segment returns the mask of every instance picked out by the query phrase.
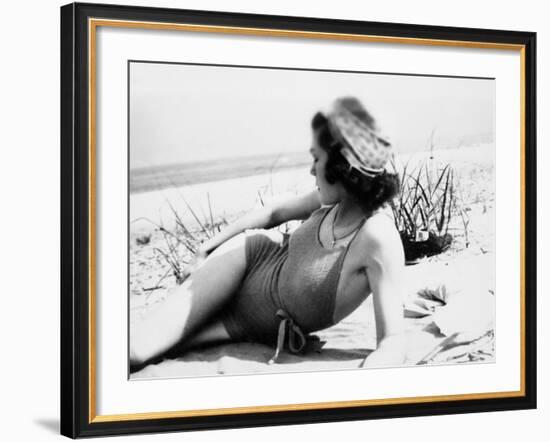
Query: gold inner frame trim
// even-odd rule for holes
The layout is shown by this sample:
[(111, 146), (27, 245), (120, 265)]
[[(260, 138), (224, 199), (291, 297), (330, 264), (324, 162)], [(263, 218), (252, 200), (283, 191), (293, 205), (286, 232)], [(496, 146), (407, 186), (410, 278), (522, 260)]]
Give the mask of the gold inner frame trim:
[[(449, 401), (472, 400), (520, 397), (525, 396), (525, 237), (525, 111), (526, 106), (525, 75), (525, 45), (518, 44), (396, 37), (385, 36), (313, 32), (272, 29), (169, 23), (146, 22), (89, 18), (88, 22), (89, 50), (88, 58), (89, 128), (89, 270), (89, 405), (88, 421), (92, 423), (223, 415), (233, 415), (251, 413), (269, 413), (273, 412), (373, 406), (377, 405), (406, 404)], [(96, 286), (95, 282), (96, 268), (96, 77), (96, 31), (99, 26), (107, 27), (178, 31), (261, 36), (302, 38), (379, 43), (490, 49), (520, 51), (520, 120), (520, 218), (521, 222), (520, 235), (520, 390), (513, 391), (379, 399), (257, 406), (229, 408), (188, 410), (110, 415), (96, 415), (96, 408)]]

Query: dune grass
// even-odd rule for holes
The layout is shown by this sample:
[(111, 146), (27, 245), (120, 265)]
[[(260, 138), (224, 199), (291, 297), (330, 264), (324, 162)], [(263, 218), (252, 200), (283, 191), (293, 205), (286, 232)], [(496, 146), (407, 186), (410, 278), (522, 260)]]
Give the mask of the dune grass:
[(400, 191), (398, 196), (391, 204), (396, 227), (400, 234), (403, 242), (407, 259), (412, 260), (441, 253), (449, 248), (453, 238), (449, 231), (453, 216), (460, 216), (467, 243), (469, 221), (467, 213), (463, 210), (459, 193), (459, 181), (456, 173), (451, 163), (439, 164), (431, 157), (410, 168), (408, 163), (403, 168), (400, 179)]

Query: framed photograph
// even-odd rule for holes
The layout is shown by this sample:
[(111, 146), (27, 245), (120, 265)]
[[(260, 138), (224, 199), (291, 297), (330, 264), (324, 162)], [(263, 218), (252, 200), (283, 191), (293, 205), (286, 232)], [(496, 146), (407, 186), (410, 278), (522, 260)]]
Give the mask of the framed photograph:
[(73, 437), (229, 428), (536, 408), (536, 112), (535, 87), (536, 37), (535, 33), (92, 4), (72, 4), (61, 9), (61, 434)]

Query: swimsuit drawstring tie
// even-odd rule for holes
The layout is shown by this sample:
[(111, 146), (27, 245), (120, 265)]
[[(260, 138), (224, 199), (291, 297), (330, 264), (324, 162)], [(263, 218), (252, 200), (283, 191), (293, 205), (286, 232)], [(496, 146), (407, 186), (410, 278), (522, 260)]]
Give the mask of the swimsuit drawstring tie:
[[(279, 309), (276, 314), (281, 320), (279, 324), (277, 343), (277, 347), (274, 356), (269, 360), (268, 364), (272, 364), (276, 362), (279, 357), (281, 350), (284, 350), (285, 341), (288, 341), (288, 348), (290, 352), (295, 354), (301, 352), (306, 345), (307, 339), (302, 330), (284, 310)], [(288, 340), (286, 339), (288, 335)]]

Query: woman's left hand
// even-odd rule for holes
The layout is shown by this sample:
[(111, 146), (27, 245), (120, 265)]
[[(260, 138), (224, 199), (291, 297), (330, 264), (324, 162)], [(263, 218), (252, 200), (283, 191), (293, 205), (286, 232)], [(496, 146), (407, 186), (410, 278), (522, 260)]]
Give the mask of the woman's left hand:
[(362, 368), (392, 366), (402, 366), (406, 361), (406, 334), (404, 334), (389, 336), (381, 340), (378, 345), (377, 348), (364, 359), (358, 367)]

